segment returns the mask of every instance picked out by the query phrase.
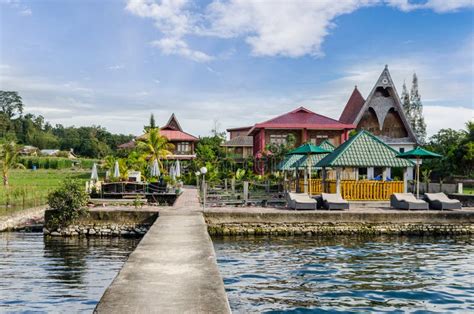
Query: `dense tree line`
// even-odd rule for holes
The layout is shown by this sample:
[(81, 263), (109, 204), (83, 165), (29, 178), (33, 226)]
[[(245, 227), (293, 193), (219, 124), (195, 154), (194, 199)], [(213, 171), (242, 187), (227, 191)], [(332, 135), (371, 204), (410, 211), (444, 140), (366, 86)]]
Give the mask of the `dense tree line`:
[(68, 150), (73, 149), (74, 153), (79, 156), (95, 158), (99, 158), (116, 153), (116, 147), (121, 144), (130, 141), (133, 137), (132, 135), (114, 134), (109, 132), (104, 128), (99, 126), (81, 127), (66, 127), (60, 124), (53, 126), (45, 120), (43, 116), (30, 114), (23, 114), (24, 105), (21, 97), (17, 92), (9, 91), (0, 91), (0, 139), (7, 141), (14, 141), (22, 145), (29, 145), (37, 147), (40, 149), (55, 149)]

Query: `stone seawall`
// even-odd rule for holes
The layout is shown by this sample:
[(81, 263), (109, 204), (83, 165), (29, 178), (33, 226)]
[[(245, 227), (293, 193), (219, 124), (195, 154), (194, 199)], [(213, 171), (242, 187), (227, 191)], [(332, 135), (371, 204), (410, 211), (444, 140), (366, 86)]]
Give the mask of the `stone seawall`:
[(407, 212), (385, 213), (323, 212), (300, 213), (296, 212), (268, 213), (234, 212), (230, 213), (224, 212), (208, 212), (204, 214), (210, 235), (308, 235), (367, 234), (384, 234), (427, 235), (436, 234), (474, 234), (474, 212)]
[(57, 211), (51, 210), (45, 211), (45, 226), (43, 229), (44, 234), (50, 236), (102, 236), (106, 237), (110, 236), (114, 237), (123, 236), (142, 236), (147, 232), (158, 216), (157, 212), (114, 210), (90, 210), (87, 215), (76, 220), (68, 226), (60, 227), (49, 227), (51, 221)]

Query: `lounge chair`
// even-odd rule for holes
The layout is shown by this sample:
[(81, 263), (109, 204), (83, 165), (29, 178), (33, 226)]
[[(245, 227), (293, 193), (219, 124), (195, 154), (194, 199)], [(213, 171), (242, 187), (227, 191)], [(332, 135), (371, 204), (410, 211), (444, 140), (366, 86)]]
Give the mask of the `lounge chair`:
[(305, 210), (315, 210), (317, 207), (317, 201), (314, 199), (310, 197), (305, 193), (295, 193), (289, 192), (287, 196), (287, 206), (291, 208), (296, 210), (300, 209)]
[(409, 193), (395, 193), (391, 195), (390, 199), (390, 203), (391, 207), (398, 209), (417, 210), (428, 210), (428, 203), (422, 200), (416, 199), (416, 198), (413, 194)]
[(323, 206), (325, 209), (332, 210), (344, 210), (349, 209), (349, 201), (345, 200), (338, 194), (322, 193), (321, 197), (322, 197)]
[(461, 202), (458, 200), (448, 198), (447, 194), (440, 192), (442, 193), (425, 193), (425, 198), (428, 202), (431, 209), (440, 210), (446, 210), (461, 209)]

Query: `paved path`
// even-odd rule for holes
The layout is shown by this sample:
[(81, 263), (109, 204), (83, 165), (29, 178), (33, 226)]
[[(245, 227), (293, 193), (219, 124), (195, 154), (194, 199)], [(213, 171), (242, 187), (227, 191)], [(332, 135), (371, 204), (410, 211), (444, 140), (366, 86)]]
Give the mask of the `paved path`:
[(106, 291), (96, 309), (97, 313), (230, 313), (230, 309), (222, 280), (217, 265), (214, 250), (202, 213), (192, 210), (199, 207), (196, 190), (187, 189), (178, 199), (172, 208), (160, 211), (159, 217), (129, 258), (120, 272), (111, 285)]

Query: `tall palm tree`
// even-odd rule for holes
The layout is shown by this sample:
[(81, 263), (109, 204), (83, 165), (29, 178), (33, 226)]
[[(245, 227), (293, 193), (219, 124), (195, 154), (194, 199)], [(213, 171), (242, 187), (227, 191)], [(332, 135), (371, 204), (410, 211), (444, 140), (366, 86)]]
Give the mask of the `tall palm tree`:
[(18, 158), (19, 152), (19, 147), (13, 142), (8, 142), (0, 145), (0, 167), (2, 171), (3, 183), (4, 186), (8, 186), (9, 183), (8, 178), (9, 174), (9, 170), (13, 168), (24, 168), (24, 166), (16, 162)]
[(168, 142), (167, 138), (161, 135), (158, 128), (150, 128), (148, 133), (137, 140), (137, 148), (142, 152), (144, 157), (149, 161), (152, 162), (157, 159), (160, 169), (163, 169), (163, 165), (161, 160), (172, 154), (172, 152), (174, 149), (174, 145)]

